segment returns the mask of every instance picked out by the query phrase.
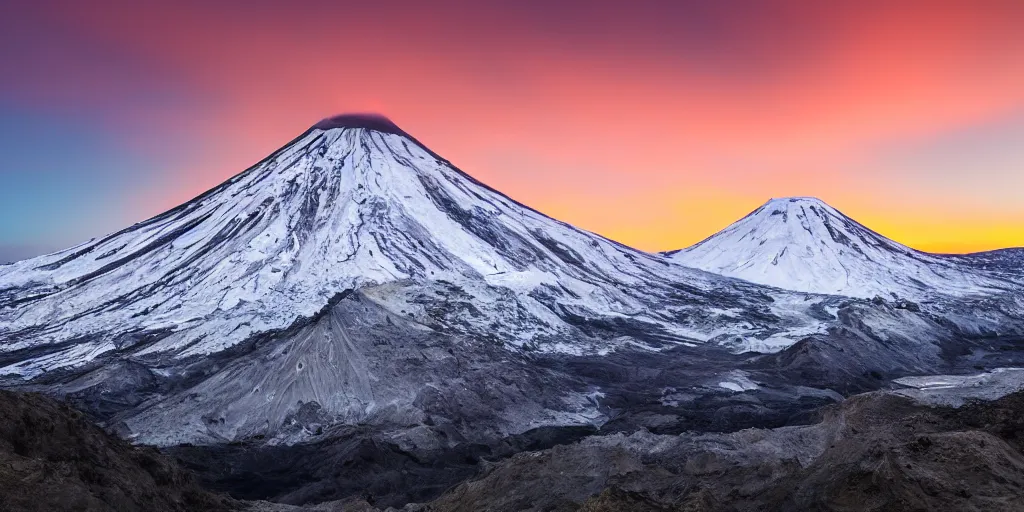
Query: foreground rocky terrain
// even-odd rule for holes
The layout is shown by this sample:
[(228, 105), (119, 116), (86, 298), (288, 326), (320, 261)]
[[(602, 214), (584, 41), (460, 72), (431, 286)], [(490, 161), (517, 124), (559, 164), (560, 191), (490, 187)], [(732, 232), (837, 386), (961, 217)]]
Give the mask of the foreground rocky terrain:
[[(567, 437), (537, 435), (513, 455), (463, 463), (465, 481), (449, 487), (431, 502), (398, 507), (405, 511), (547, 510), (552, 511), (675, 511), (854, 510), (895, 511), (914, 510), (1017, 511), (1024, 505), (1024, 392), (1016, 392), (993, 401), (972, 400), (957, 408), (932, 405), (892, 392), (871, 392), (814, 410), (810, 424), (775, 428), (752, 428), (726, 433), (657, 434), (644, 429), (628, 433), (593, 433), (571, 443)], [(40, 395), (0, 392), (0, 409), (6, 420), (0, 424), (0, 506), (5, 510), (244, 510), (256, 512), (385, 510), (369, 489), (403, 485), (403, 476), (371, 473), (352, 482), (365, 488), (349, 498), (300, 507), (262, 501), (240, 501), (199, 488), (193, 475), (152, 448), (134, 447), (95, 427), (80, 412)], [(407, 457), (409, 468), (427, 464), (397, 450), (391, 457)], [(363, 446), (354, 451), (372, 457), (374, 449)], [(364, 459), (364, 467), (373, 467), (373, 459)], [(540, 450), (546, 442), (557, 445)]]
[(205, 491), (199, 486), (195, 477), (154, 448), (134, 446), (101, 430), (84, 414), (62, 403), (41, 395), (0, 391), (0, 511), (55, 511), (59, 510), (106, 511), (160, 511), (233, 510), (241, 506), (237, 501)]
[(686, 433), (679, 435), (658, 435), (645, 431), (588, 438), (577, 443), (517, 455), (499, 463), (485, 464), (479, 477), (458, 485), (430, 504), (405, 506), (408, 511), (538, 510), (591, 511), (762, 511), (769, 510), (898, 511), (910, 510), (1015, 511), (1024, 509), (1021, 499), (1024, 490), (1024, 391), (990, 402), (972, 402), (960, 408), (932, 407), (886, 391), (863, 394), (820, 410), (817, 424), (769, 429), (749, 429), (727, 434)]
[(755, 429), (726, 434), (657, 435), (644, 432), (592, 438), (537, 454), (522, 454), (507, 462), (487, 468), (482, 477), (458, 486), (430, 505), (429, 510), (701, 510), (705, 511), (808, 510), (1021, 510), (1024, 487), (1024, 393), (1017, 393), (989, 403), (971, 403), (961, 409), (931, 408), (895, 394), (878, 392), (855, 396), (840, 405), (821, 410), (821, 421), (814, 425), (767, 430)]

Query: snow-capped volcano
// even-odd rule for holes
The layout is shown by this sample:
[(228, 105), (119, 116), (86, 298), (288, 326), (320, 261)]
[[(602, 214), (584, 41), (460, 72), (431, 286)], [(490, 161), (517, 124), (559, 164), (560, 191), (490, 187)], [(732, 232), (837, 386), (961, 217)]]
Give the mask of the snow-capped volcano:
[(897, 295), (906, 298), (917, 298), (933, 292), (962, 295), (1002, 289), (1010, 285), (1001, 279), (958, 263), (953, 259), (921, 252), (895, 242), (865, 227), (817, 198), (805, 197), (771, 199), (746, 216), (712, 236), (686, 249), (665, 253), (671, 260), (683, 265), (749, 281), (797, 291), (865, 297)]
[[(873, 340), (876, 328), (889, 340), (936, 340), (946, 329), (926, 315), (842, 297), (794, 293), (695, 270), (622, 245), (545, 216), (476, 181), (380, 116), (342, 116), (323, 120), (274, 154), (219, 186), (170, 211), (103, 238), (61, 252), (0, 267), (0, 385), (65, 395), (132, 439), (156, 445), (218, 443), (252, 438), (284, 443), (316, 437), (333, 426), (359, 424), (410, 432), (416, 443), (423, 429), (443, 431), (447, 443), (495, 438), (546, 425), (601, 423), (604, 413), (580, 375), (591, 371), (565, 362), (573, 358), (602, 358), (626, 351), (704, 350), (700, 343), (722, 344), (734, 351), (779, 351), (809, 336), (826, 336), (849, 323), (857, 330), (849, 336)], [(812, 231), (827, 236), (839, 257), (864, 252), (874, 261), (887, 251), (906, 260), (925, 257), (869, 237), (868, 232), (821, 205), (787, 203), (750, 216), (784, 240)], [(986, 332), (1006, 328), (1004, 302), (955, 311)], [(756, 249), (763, 245), (740, 234), (737, 240)], [(801, 242), (814, 248), (818, 237)]]
[[(760, 298), (746, 299), (736, 283), (680, 267), (545, 216), (487, 187), (452, 166), (382, 116), (351, 115), (325, 119), (262, 162), (184, 205), (114, 234), (62, 252), (0, 267), (0, 363), (0, 373), (31, 377), (53, 369), (81, 366), (109, 352), (132, 353), (134, 358), (173, 353), (178, 359), (211, 354), (317, 316), (343, 295), (357, 289), (389, 309), (450, 331), (494, 336), (511, 345), (575, 352), (600, 349), (581, 343), (565, 343), (560, 335), (601, 331), (590, 323), (604, 318), (659, 340), (704, 341), (729, 330), (711, 314), (679, 318), (682, 310), (711, 307), (713, 294), (729, 298), (722, 302), (760, 310), (779, 307)], [(757, 331), (744, 326), (744, 335), (757, 338)], [(449, 302), (460, 296), (466, 299), (460, 307)]]

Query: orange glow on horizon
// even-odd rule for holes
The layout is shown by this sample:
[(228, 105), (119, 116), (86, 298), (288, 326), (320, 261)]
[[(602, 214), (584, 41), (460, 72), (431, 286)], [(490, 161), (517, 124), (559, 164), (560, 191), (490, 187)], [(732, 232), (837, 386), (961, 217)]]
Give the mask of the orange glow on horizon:
[[(137, 202), (146, 215), (184, 201), (249, 166), (321, 118), (341, 112), (379, 111), (468, 173), (540, 211), (640, 249), (654, 251), (682, 248), (705, 238), (772, 197), (803, 195), (820, 197), (872, 229), (915, 248), (937, 252), (967, 252), (1024, 245), (1024, 151), (1009, 144), (972, 160), (959, 171), (942, 174), (926, 164), (945, 148), (962, 152), (959, 133), (997, 123), (1024, 123), (1024, 2), (987, 2), (984, 10), (965, 2), (868, 2), (873, 9), (806, 4), (805, 24), (815, 31), (790, 35), (756, 19), (735, 46), (695, 55), (673, 53), (673, 46), (641, 37), (614, 45), (595, 38), (580, 42), (486, 13), (440, 8), (428, 21), (411, 12), (388, 19), (384, 35), (371, 14), (355, 20), (305, 14), (302, 23), (285, 24), (259, 9), (198, 11), (184, 5), (125, 5), (113, 12), (98, 12), (83, 4), (71, 4), (64, 21), (100, 40), (157, 62), (208, 101), (206, 110), (177, 110), (172, 104), (146, 113), (145, 121), (124, 113), (124, 123), (142, 130), (155, 121), (197, 141), (175, 182)], [(721, 53), (737, 56), (735, 65), (718, 62)], [(909, 146), (907, 158), (891, 155)], [(956, 144), (931, 143), (951, 137)]]

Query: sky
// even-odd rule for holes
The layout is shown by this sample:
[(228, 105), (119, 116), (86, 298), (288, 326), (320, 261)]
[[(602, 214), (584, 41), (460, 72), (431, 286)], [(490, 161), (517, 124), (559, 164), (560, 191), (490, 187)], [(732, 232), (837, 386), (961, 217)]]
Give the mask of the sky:
[(322, 118), (345, 112), (379, 112), (474, 177), (552, 216), (647, 251), (676, 249), (700, 241), (775, 196), (817, 196), (882, 234), (919, 249), (937, 252), (970, 252), (1024, 244), (1024, 0), (889, 0), (549, 1), (214, 1), (179, 0), (175, 2), (10, 0), (0, 7), (0, 259), (30, 256), (83, 242), (162, 212), (241, 172)]

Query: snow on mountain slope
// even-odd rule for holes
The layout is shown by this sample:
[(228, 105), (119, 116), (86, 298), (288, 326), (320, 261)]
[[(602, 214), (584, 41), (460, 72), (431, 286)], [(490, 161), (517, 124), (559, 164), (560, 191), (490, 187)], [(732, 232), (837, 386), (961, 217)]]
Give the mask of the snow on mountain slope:
[(937, 293), (959, 296), (1001, 292), (1015, 288), (1014, 284), (995, 274), (964, 264), (952, 258), (920, 252), (892, 241), (858, 223), (816, 198), (795, 197), (772, 199), (748, 215), (705, 240), (686, 249), (665, 253), (669, 259), (683, 265), (753, 282), (797, 291), (865, 297), (873, 296), (915, 298)]
[[(316, 317), (346, 293), (358, 289), (390, 310), (447, 332), (493, 337), (513, 346), (577, 353), (609, 349), (610, 340), (633, 334), (652, 349), (664, 343), (697, 342), (738, 334), (755, 342), (771, 338), (774, 345), (794, 342), (778, 335), (783, 326), (799, 326), (800, 334), (824, 328), (804, 311), (807, 305), (773, 299), (745, 284), (686, 269), (542, 215), (475, 181), (381, 117), (342, 116), (324, 120), (267, 159), (186, 204), (119, 232), (58, 253), (0, 267), (0, 373), (31, 378), (53, 370), (80, 367), (112, 353), (135, 359), (170, 354), (179, 359), (206, 356)], [(767, 322), (736, 320), (746, 312)]]
[(1024, 248), (1007, 248), (995, 250), (961, 255), (951, 255), (947, 256), (950, 260), (997, 275), (1005, 279), (1024, 285)]

